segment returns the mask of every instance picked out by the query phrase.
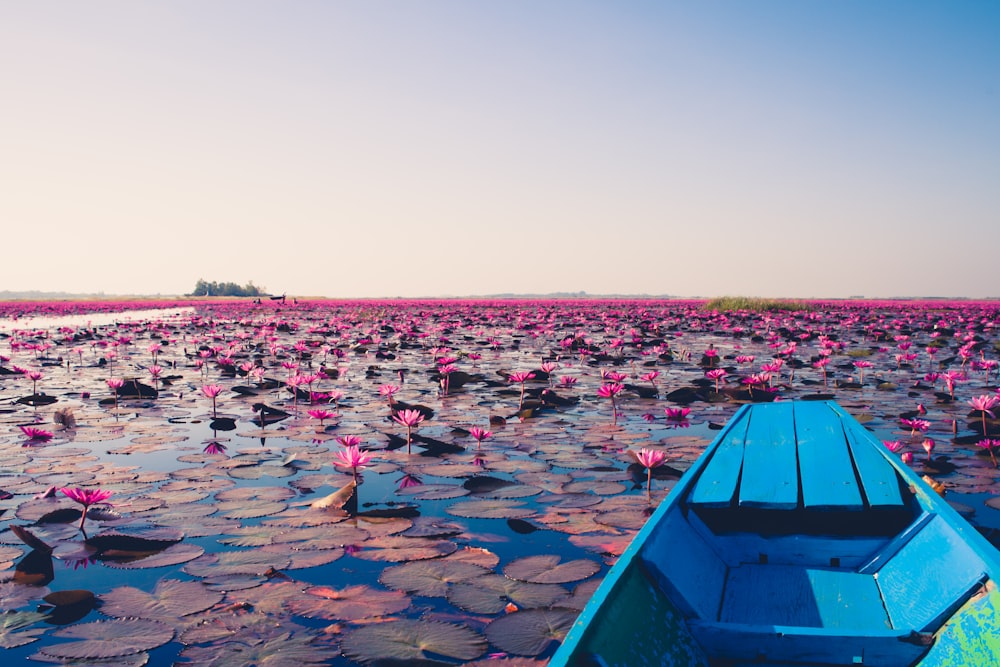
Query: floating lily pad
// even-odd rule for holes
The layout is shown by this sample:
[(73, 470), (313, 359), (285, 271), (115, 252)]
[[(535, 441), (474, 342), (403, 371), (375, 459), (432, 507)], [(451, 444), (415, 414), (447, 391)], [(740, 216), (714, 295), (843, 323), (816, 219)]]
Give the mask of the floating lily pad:
[(278, 514), (287, 507), (286, 502), (262, 499), (245, 500), (235, 500), (224, 502), (220, 502), (217, 506), (218, 511), (226, 518), (237, 519), (245, 519), (258, 518)]
[(328, 620), (347, 620), (354, 621), (382, 616), (401, 611), (410, 606), (410, 598), (401, 591), (381, 591), (362, 584), (339, 589), (323, 586), (316, 586), (306, 589), (303, 596), (290, 600), (287, 604), (288, 610), (297, 615)]
[(175, 544), (161, 551), (143, 552), (103, 552), (100, 557), (105, 566), (115, 569), (123, 569), (127, 570), (146, 569), (171, 566), (187, 562), (202, 556), (205, 552), (204, 548), (195, 544)]
[(224, 597), (221, 593), (210, 590), (200, 583), (194, 581), (160, 580), (151, 593), (129, 586), (120, 586), (101, 596), (102, 603), (101, 612), (109, 616), (124, 618), (141, 618), (164, 621), (200, 612), (219, 602)]
[(550, 606), (569, 594), (562, 586), (550, 584), (539, 584), (516, 581), (499, 575), (492, 574), (454, 584), (447, 590), (447, 599), (453, 604), (467, 611), (484, 614), (496, 614), (504, 610), (508, 603), (513, 603), (520, 607), (535, 608)]
[(30, 627), (47, 618), (46, 614), (30, 611), (7, 611), (0, 614), (0, 648), (8, 649), (27, 644), (37, 640), (46, 631), (46, 627)]
[(401, 533), (407, 537), (435, 537), (439, 538), (459, 535), (466, 530), (462, 525), (444, 518), (429, 516), (415, 517), (412, 521), (412, 525)]
[(475, 500), (455, 503), (445, 508), (448, 513), (457, 516), (471, 518), (495, 518), (499, 519), (524, 518), (534, 515), (535, 511), (522, 503), (508, 500)]
[(269, 637), (278, 636), (288, 633), (300, 634), (307, 633), (307, 628), (287, 620), (279, 619), (272, 615), (247, 610), (244, 605), (236, 604), (231, 610), (234, 614), (215, 614), (206, 622), (188, 627), (179, 634), (178, 641), (186, 645), (212, 643), (218, 643), (229, 640), (238, 640), (242, 637), (255, 637), (257, 641)]
[(449, 584), (465, 581), (488, 574), (489, 569), (470, 563), (445, 559), (436, 559), (413, 562), (385, 569), (378, 580), (387, 587), (418, 595), (442, 597), (446, 594)]
[(398, 562), (436, 558), (456, 552), (457, 544), (446, 540), (435, 540), (419, 538), (397, 537), (385, 537), (370, 540), (364, 544), (362, 550), (354, 553), (355, 557), (367, 560), (390, 562)]
[(0, 545), (0, 570), (6, 569), (12, 566), (15, 560), (23, 555), (24, 551), (20, 548), (9, 546), (4, 546)]
[(485, 631), (487, 637), (492, 644), (504, 651), (518, 655), (531, 656), (543, 654), (552, 642), (562, 641), (578, 616), (578, 611), (570, 609), (553, 608), (555, 609), (530, 609), (515, 612), (491, 621)]
[(53, 633), (51, 636), (62, 639), (79, 639), (80, 641), (47, 645), (39, 652), (56, 658), (75, 659), (112, 658), (140, 653), (165, 644), (173, 639), (174, 630), (166, 625), (155, 621), (143, 619), (117, 619), (108, 621), (99, 621), (68, 626)]
[(477, 547), (465, 547), (446, 557), (447, 560), (457, 560), (475, 564), (488, 569), (494, 569), (499, 563), (499, 556), (485, 548)]
[(343, 638), (341, 644), (342, 651), (349, 657), (364, 663), (372, 663), (381, 659), (415, 660), (428, 658), (437, 655), (460, 660), (471, 660), (481, 655), (487, 649), (487, 643), (481, 635), (468, 627), (433, 621), (423, 621), (412, 619), (405, 619), (361, 627), (350, 631)]
[(182, 568), (184, 572), (193, 576), (218, 576), (238, 574), (263, 575), (273, 570), (282, 570), (290, 564), (290, 559), (286, 556), (278, 554), (269, 553), (259, 550), (226, 552), (215, 554), (206, 554), (188, 563)]
[(371, 536), (366, 530), (347, 524), (339, 524), (330, 526), (323, 526), (305, 527), (294, 529), (285, 529), (273, 536), (272, 540), (273, 544), (288, 544), (293, 550), (318, 550), (331, 549), (364, 542)]
[(272, 543), (273, 538), (284, 529), (276, 526), (258, 525), (253, 525), (235, 528), (229, 531), (226, 537), (220, 537), (217, 541), (223, 544), (240, 547), (251, 547), (264, 546)]
[(254, 638), (250, 641), (234, 641), (211, 644), (207, 646), (194, 646), (184, 649), (180, 655), (190, 663), (206, 667), (230, 667), (238, 665), (266, 665), (270, 667), (298, 667), (329, 664), (339, 653), (333, 648), (321, 643), (317, 637), (303, 632), (286, 632), (262, 640)]

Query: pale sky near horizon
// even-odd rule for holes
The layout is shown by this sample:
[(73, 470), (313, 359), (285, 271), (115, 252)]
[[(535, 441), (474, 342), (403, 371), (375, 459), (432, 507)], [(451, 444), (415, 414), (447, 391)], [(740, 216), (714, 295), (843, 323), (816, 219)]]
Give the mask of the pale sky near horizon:
[(564, 292), (797, 297), (1000, 296), (996, 264), (1000, 234), (1000, 2), (735, 0), (674, 2), (506, 1), (349, 2), (228, 0), (0, 2), (0, 289), (180, 295), (199, 279), (254, 283), (276, 293), (338, 297), (429, 296)]

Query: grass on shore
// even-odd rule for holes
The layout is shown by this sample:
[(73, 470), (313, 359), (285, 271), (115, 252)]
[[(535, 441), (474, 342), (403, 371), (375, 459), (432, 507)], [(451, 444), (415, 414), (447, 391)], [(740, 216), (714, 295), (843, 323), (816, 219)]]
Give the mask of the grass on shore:
[(805, 311), (812, 310), (812, 306), (805, 302), (790, 300), (767, 299), (752, 297), (743, 297), (725, 296), (710, 300), (705, 305), (706, 309), (724, 312), (733, 311), (771, 312), (786, 311)]

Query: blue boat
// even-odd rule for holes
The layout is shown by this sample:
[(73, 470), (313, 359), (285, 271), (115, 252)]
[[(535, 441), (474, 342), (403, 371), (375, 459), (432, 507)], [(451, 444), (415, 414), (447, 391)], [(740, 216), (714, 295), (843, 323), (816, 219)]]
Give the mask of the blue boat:
[(995, 583), (1000, 574), (1000, 553), (866, 429), (834, 402), (802, 401), (744, 405), (664, 500), (610, 571), (550, 661), (550, 667), (597, 666), (745, 667), (806, 665), (969, 666), (1000, 665), (1000, 596)]

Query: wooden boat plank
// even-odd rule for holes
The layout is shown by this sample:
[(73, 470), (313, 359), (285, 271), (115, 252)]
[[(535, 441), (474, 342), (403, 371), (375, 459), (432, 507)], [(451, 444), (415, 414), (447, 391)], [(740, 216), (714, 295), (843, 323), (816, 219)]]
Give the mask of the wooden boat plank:
[(733, 418), (739, 421), (733, 424), (719, 444), (696, 483), (688, 501), (691, 506), (712, 507), (729, 507), (733, 501), (740, 478), (740, 474), (743, 463), (744, 443), (751, 411), (743, 411)]
[(720, 621), (724, 622), (757, 625), (768, 623), (801, 627), (821, 627), (831, 629), (867, 630), (873, 628), (889, 629), (889, 619), (883, 606), (879, 588), (873, 576), (853, 572), (775, 565), (749, 564), (730, 570)]
[(767, 411), (757, 408), (746, 431), (739, 501), (740, 506), (776, 509), (795, 509), (798, 505), (799, 497), (798, 466), (794, 433), (792, 403), (775, 403), (767, 405)]
[(725, 563), (704, 540), (700, 538), (685, 517), (679, 511), (667, 515), (651, 534), (640, 552), (640, 559), (647, 573), (685, 614), (714, 620), (718, 618), (727, 568)]
[(886, 563), (900, 550), (927, 524), (935, 518), (936, 514), (925, 512), (912, 523), (876, 552), (872, 554), (867, 562), (858, 568), (860, 573), (872, 574), (877, 571)]
[(853, 464), (839, 416), (825, 403), (813, 402), (794, 403), (795, 430), (798, 450), (803, 506), (807, 509), (831, 509), (861, 511), (864, 507)]
[(934, 631), (973, 594), (985, 578), (983, 561), (941, 516), (936, 516), (915, 535), (875, 574), (893, 627), (901, 630)]
[(868, 441), (867, 433), (858, 431), (864, 427), (855, 427), (850, 423), (844, 429), (847, 440), (869, 507), (878, 509), (885, 508), (901, 508), (904, 504), (900, 489), (899, 477), (892, 466), (888, 465), (883, 454), (876, 450), (872, 443)]
[(719, 620), (724, 623), (732, 623), (752, 625), (772, 624), (794, 626), (821, 627), (820, 619), (807, 578), (799, 576), (803, 568), (790, 566), (755, 565), (751, 564), (731, 569), (726, 583), (725, 594)]
[(914, 665), (927, 647), (900, 640), (908, 634), (889, 630), (873, 630), (862, 635), (846, 631), (833, 631), (822, 628), (809, 628), (774, 625), (754, 625), (729, 624), (696, 620), (688, 623), (691, 633), (702, 646), (710, 647), (709, 658), (715, 660), (747, 661), (748, 646), (756, 653), (753, 659), (756, 664), (786, 663), (829, 664)]

